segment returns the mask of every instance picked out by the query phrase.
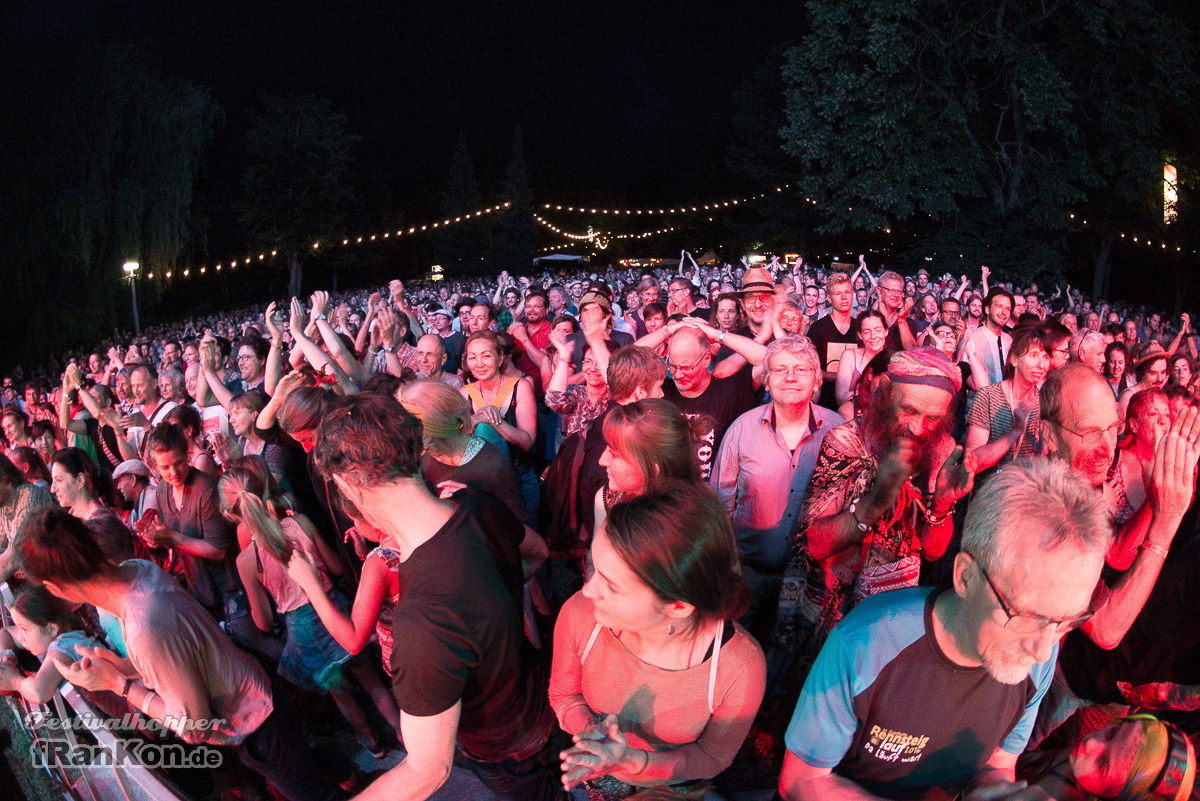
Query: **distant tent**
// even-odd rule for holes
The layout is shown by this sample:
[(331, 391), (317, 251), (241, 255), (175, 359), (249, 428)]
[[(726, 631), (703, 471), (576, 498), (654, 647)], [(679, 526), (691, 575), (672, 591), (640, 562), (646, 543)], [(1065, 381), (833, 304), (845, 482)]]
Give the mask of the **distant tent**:
[(697, 264), (708, 265), (719, 264), (723, 263), (722, 259), (713, 251), (710, 250), (704, 253), (701, 257), (697, 259)]
[(549, 263), (544, 265), (552, 268), (564, 267), (570, 264), (582, 264), (583, 260), (583, 256), (564, 254), (553, 254), (534, 259), (534, 265)]

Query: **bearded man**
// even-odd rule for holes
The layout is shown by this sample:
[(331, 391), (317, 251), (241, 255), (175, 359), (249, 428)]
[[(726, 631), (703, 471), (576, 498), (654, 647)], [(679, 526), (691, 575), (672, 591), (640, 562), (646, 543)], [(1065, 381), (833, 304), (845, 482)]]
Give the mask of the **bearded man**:
[(974, 487), (975, 461), (972, 452), (956, 446), (947, 429), (953, 399), (961, 387), (961, 374), (945, 355), (933, 348), (925, 347), (896, 353), (862, 418), (832, 428), (822, 443), (785, 569), (775, 630), (770, 641), (772, 677), (786, 685), (783, 692), (794, 699), (831, 628), (860, 600), (876, 592), (916, 585), (922, 560), (935, 561), (943, 556), (953, 536), (955, 504)]

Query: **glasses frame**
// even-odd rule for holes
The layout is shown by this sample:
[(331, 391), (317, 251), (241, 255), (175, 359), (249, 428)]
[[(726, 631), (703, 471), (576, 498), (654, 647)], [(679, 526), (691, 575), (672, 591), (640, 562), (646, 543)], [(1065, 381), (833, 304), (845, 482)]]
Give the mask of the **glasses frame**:
[(706, 358), (711, 358), (711, 353), (703, 353), (699, 359), (689, 366), (681, 366), (673, 364), (668, 358), (666, 363), (670, 374), (689, 373), (696, 369)]
[(1066, 426), (1056, 419), (1050, 418), (1046, 418), (1053, 424), (1069, 432), (1079, 438), (1085, 445), (1090, 446), (1097, 444), (1102, 436), (1109, 432), (1114, 432), (1118, 438), (1124, 424), (1119, 420), (1111, 426), (1104, 429), (1099, 429), (1082, 433)]
[[(1061, 620), (1049, 618), (1033, 613), (1020, 611), (1012, 607), (990, 577), (979, 560), (973, 555), (968, 553), (973, 563), (980, 573), (998, 602), (1001, 610), (1006, 615), (1005, 628), (1015, 619), (1029, 621), (1035, 626), (1025, 633), (1036, 633), (1051, 627), (1055, 628), (1055, 633), (1066, 633), (1081, 626), (1095, 615), (1095, 610), (1091, 609), (1075, 617)], [(1020, 626), (1013, 631), (1022, 631)]]

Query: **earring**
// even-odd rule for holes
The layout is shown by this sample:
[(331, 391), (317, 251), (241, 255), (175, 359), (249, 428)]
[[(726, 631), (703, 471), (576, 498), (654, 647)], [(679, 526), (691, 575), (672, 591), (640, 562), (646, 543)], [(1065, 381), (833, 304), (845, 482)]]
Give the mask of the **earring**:
[(673, 622), (671, 622), (668, 628), (668, 632), (667, 632), (669, 636), (674, 634), (675, 632), (675, 627)]

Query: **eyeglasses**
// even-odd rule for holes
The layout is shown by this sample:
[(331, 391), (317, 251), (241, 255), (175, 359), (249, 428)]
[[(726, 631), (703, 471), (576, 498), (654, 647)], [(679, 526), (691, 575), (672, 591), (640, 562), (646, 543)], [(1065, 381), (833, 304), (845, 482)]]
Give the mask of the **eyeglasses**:
[(883, 286), (879, 286), (879, 291), (881, 292), (898, 295), (903, 293), (903, 287), (893, 288)]
[(700, 358), (688, 366), (679, 365), (668, 360), (667, 364), (668, 368), (673, 374), (677, 374), (690, 372), (698, 367), (710, 354), (706, 353), (700, 356)]
[(967, 552), (995, 596), (1007, 619), (1003, 627), (1016, 632), (1031, 634), (1053, 627), (1057, 633), (1064, 633), (1076, 629), (1092, 617), (1096, 613), (1090, 609), (1080, 615), (1065, 619), (1055, 619), (1031, 613), (1014, 610), (1003, 596), (977, 558)]
[(800, 365), (787, 366), (771, 368), (770, 373), (777, 378), (793, 377), (798, 378), (814, 375), (815, 371), (813, 368)]
[(1116, 438), (1119, 434), (1123, 424), (1119, 421), (1104, 429), (1096, 429), (1080, 432), (1068, 427), (1056, 420), (1048, 418), (1050, 422), (1080, 438), (1085, 446), (1094, 446), (1098, 444), (1103, 440), (1107, 438)]

